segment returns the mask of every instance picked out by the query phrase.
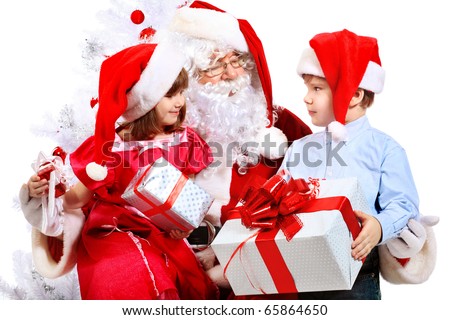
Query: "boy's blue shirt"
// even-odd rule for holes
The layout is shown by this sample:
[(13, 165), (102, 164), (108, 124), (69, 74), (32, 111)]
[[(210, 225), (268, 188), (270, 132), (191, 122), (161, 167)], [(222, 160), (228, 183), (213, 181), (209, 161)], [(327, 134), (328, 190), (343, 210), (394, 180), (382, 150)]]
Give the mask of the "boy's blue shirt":
[(289, 170), (294, 178), (318, 178), (335, 179), (351, 177), (357, 177), (371, 209), (368, 213), (376, 217), (381, 224), (383, 232), (382, 243), (391, 238), (397, 237), (410, 218), (416, 218), (419, 214), (419, 199), (405, 150), (391, 137), (371, 126), (366, 115), (346, 125), (348, 136), (347, 142), (334, 143), (328, 131), (317, 132), (295, 141), (288, 150), (280, 168)]

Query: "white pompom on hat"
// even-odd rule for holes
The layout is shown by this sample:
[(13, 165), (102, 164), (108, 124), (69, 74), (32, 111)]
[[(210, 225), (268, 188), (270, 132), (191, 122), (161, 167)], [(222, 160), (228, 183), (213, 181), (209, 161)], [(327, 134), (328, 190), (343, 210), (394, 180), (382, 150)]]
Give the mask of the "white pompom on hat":
[(325, 78), (327, 81), (333, 93), (333, 109), (336, 122), (327, 128), (332, 132), (334, 140), (342, 141), (346, 139), (345, 119), (350, 101), (358, 88), (366, 89), (375, 93), (380, 93), (383, 89), (385, 77), (385, 72), (381, 65), (381, 61), (379, 56), (377, 39), (370, 37), (360, 36), (345, 29), (341, 31), (330, 33), (322, 33), (315, 36), (309, 41), (310, 47), (305, 49), (301, 57), (297, 67), (297, 73), (301, 76), (308, 74)]
[(168, 42), (162, 42), (158, 44), (140, 44), (126, 48), (110, 57), (103, 62), (100, 70), (99, 89), (99, 108), (97, 113), (95, 129), (95, 150), (94, 161), (86, 165), (86, 172), (89, 177), (96, 181), (104, 180), (107, 175), (107, 169), (104, 165), (111, 158), (107, 155), (114, 142), (116, 122), (121, 117), (127, 121), (136, 120), (154, 108), (170, 89), (183, 67), (186, 61), (185, 55)]

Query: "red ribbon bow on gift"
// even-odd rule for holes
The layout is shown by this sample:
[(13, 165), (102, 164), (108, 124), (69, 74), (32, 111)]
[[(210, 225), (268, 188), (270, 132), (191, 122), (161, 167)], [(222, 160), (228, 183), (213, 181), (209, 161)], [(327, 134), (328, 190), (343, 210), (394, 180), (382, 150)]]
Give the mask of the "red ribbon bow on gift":
[[(248, 228), (259, 228), (259, 230), (250, 236), (235, 249), (224, 269), (225, 274), (229, 265), (236, 253), (240, 252), (245, 243), (254, 237), (261, 240), (272, 240), (281, 228), (288, 242), (303, 228), (303, 223), (295, 213), (299, 212), (302, 207), (317, 196), (319, 184), (318, 179), (310, 179), (309, 183), (302, 179), (293, 179), (288, 171), (282, 170), (262, 184), (261, 179), (255, 178), (245, 187), (243, 195), (239, 201), (240, 205), (230, 211), (226, 219), (240, 218), (243, 225)], [(273, 279), (279, 293), (297, 292), (294, 280), (277, 246), (275, 241), (255, 241), (258, 249)], [(253, 283), (248, 275), (249, 283), (264, 294), (264, 290)]]
[(292, 239), (298, 231), (300, 231), (303, 225), (300, 219), (293, 213), (298, 213), (299, 211), (306, 202), (317, 197), (318, 191), (318, 179), (310, 179), (309, 184), (303, 179), (293, 179), (288, 171), (282, 170), (258, 187), (256, 180), (245, 188), (243, 197), (239, 201), (241, 205), (230, 211), (230, 216), (239, 216), (244, 226), (248, 228), (272, 229), (274, 228), (281, 229), (288, 241)]
[[(240, 201), (241, 205), (232, 210), (225, 220), (230, 219), (240, 218), (243, 225), (249, 228), (260, 228), (237, 246), (224, 267), (224, 274), (226, 274), (229, 265), (237, 253), (242, 254), (242, 247), (252, 238), (256, 238), (255, 242), (259, 252), (272, 278), (278, 293), (298, 292), (296, 284), (289, 268), (285, 262), (282, 254), (274, 240), (279, 230), (283, 231), (287, 241), (291, 240), (303, 225), (301, 221), (295, 213), (302, 213), (326, 210), (339, 210), (354, 240), (357, 237), (361, 228), (350, 203), (349, 199), (343, 196), (328, 197), (318, 199), (319, 185), (319, 179), (309, 179), (309, 183), (302, 179), (294, 179), (285, 171), (281, 171), (266, 182), (249, 184), (244, 190), (244, 195)], [(265, 290), (252, 280), (249, 274), (245, 271), (248, 279), (252, 286), (264, 294)]]

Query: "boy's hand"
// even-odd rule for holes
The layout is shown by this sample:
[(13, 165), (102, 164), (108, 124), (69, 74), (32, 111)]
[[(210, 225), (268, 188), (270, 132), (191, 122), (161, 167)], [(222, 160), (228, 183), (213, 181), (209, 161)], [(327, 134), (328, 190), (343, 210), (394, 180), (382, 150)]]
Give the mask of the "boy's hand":
[(361, 211), (355, 210), (355, 214), (360, 221), (362, 226), (362, 230), (356, 239), (352, 243), (352, 257), (357, 260), (363, 260), (379, 242), (381, 238), (382, 234), (382, 229), (380, 224), (377, 219), (372, 216)]
[(174, 239), (181, 239), (186, 238), (190, 235), (193, 230), (185, 231), (183, 231), (176, 229), (169, 231), (169, 235)]
[(39, 198), (47, 195), (48, 190), (49, 188), (49, 184), (47, 179), (41, 179), (38, 175), (35, 175), (31, 176), (27, 184), (29, 193), (29, 196), (33, 198)]

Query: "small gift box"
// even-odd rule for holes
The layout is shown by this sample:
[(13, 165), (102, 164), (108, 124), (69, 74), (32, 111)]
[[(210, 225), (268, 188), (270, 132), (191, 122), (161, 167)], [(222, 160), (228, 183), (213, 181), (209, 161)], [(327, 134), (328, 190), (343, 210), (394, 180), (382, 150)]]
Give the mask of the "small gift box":
[(65, 152), (60, 148), (58, 147), (53, 150), (52, 156), (48, 156), (41, 152), (38, 155), (37, 160), (33, 162), (32, 166), (37, 175), (42, 179), (46, 179), (53, 188), (54, 184), (54, 197), (57, 198), (61, 196), (66, 193), (69, 187), (68, 182), (66, 178), (67, 173), (67, 169), (65, 165), (64, 166)]
[(46, 179), (48, 182), (48, 191), (46, 195), (41, 198), (42, 209), (41, 212), (42, 216), (41, 221), (40, 231), (47, 236), (59, 236), (62, 232), (61, 214), (62, 210), (62, 199), (57, 198), (61, 196), (69, 189), (69, 181), (73, 175), (70, 166), (64, 164), (66, 153), (62, 148), (57, 147), (52, 151), (52, 156), (48, 156), (41, 152), (39, 153), (37, 158), (32, 164), (32, 168), (41, 179)]
[(165, 159), (160, 157), (157, 161), (139, 170), (126, 189), (122, 196), (128, 203), (140, 211), (146, 216), (156, 225), (166, 231), (177, 229), (184, 231), (193, 230), (199, 226), (210, 207), (214, 199), (213, 197)]
[[(252, 196), (245, 196), (241, 204), (227, 220), (211, 245), (235, 294), (244, 295), (336, 290), (350, 290), (363, 263), (351, 258), (351, 243), (360, 231), (360, 227), (353, 210), (371, 212), (355, 177), (348, 179), (324, 180), (312, 180), (308, 191), (300, 186), (297, 191), (286, 192), (281, 196), (276, 196), (267, 204), (257, 206), (256, 212), (261, 211), (265, 212), (261, 223), (257, 221), (254, 208), (247, 210), (252, 201)], [(260, 193), (263, 188), (254, 188), (252, 195)], [(298, 210), (295, 214), (288, 214), (289, 209)], [(292, 182), (285, 181), (285, 191)]]

